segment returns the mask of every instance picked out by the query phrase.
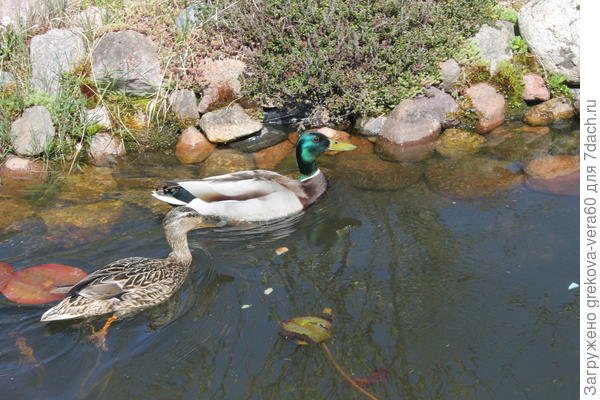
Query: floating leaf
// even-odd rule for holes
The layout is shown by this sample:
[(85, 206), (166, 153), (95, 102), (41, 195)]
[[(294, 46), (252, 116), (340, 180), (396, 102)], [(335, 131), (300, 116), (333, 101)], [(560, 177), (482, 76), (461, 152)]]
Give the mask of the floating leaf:
[(311, 316), (304, 316), (302, 317), (297, 317), (281, 323), (285, 335), (290, 337), (297, 338), (310, 343), (320, 343), (330, 339), (332, 332), (332, 322), (323, 318)]
[(60, 264), (45, 264), (37, 266), (30, 267), (20, 271), (16, 271), (6, 286), (2, 289), (2, 293), (11, 301), (22, 304), (41, 304), (60, 300), (66, 296), (63, 294), (59, 294), (51, 293), (52, 290), (62, 286), (74, 285), (82, 279), (87, 276), (86, 272), (78, 268)]
[(11, 265), (7, 263), (3, 262), (0, 262), (0, 291), (3, 289), (11, 278), (14, 273), (14, 271)]
[(385, 368), (376, 368), (370, 375), (363, 377), (354, 378), (354, 381), (361, 386), (364, 386), (382, 382), (387, 380), (389, 373)]

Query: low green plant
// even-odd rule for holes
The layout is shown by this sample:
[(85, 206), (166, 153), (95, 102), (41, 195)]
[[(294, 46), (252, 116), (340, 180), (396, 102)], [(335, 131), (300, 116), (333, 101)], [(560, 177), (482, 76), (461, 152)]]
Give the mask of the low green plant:
[(549, 89), (551, 92), (553, 97), (558, 97), (565, 96), (571, 98), (572, 94), (569, 88), (566, 83), (567, 81), (567, 77), (561, 74), (555, 74), (551, 73), (546, 75), (545, 79)]
[(502, 20), (507, 21), (514, 23), (517, 23), (518, 19), (518, 13), (514, 8), (510, 7), (505, 7), (500, 5), (496, 5), (494, 8), (494, 15), (498, 20)]
[(510, 46), (513, 51), (518, 54), (528, 53), (528, 45), (526, 41), (520, 36), (515, 36), (511, 38), (510, 42)]
[(511, 60), (506, 60), (499, 63), (497, 69), (496, 74), (491, 77), (490, 82), (506, 95), (508, 106), (512, 109), (518, 109), (523, 108), (525, 104), (523, 99), (524, 83), (523, 77), (527, 72), (526, 68), (519, 64), (515, 63)]

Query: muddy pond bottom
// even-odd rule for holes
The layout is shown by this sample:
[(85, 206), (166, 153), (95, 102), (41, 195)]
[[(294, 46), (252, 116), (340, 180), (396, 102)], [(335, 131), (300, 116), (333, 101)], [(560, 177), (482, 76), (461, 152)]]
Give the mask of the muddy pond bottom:
[[(381, 399), (575, 399), (578, 388), (578, 291), (567, 288), (579, 275), (578, 197), (535, 192), (509, 157), (475, 155), (461, 161), (436, 158), (413, 164), (386, 163), (368, 153), (350, 156), (325, 157), (321, 164), (330, 182), (330, 190), (322, 200), (297, 217), (273, 225), (192, 232), (189, 240), (194, 259), (190, 275), (179, 293), (167, 303), (112, 325), (104, 353), (88, 340), (89, 333), (103, 325), (104, 320), (42, 324), (38, 319), (50, 305), (27, 306), (0, 299), (0, 398), (45, 399), (358, 399), (362, 396), (337, 376), (320, 349), (282, 340), (278, 322), (297, 316), (318, 314), (325, 306), (333, 309), (333, 334), (328, 345), (340, 364), (356, 378), (368, 376), (375, 370), (387, 370), (386, 378), (367, 387)], [(202, 177), (198, 166), (181, 166), (171, 157), (150, 154), (131, 157), (114, 168), (87, 168), (83, 173), (27, 188), (0, 188), (0, 205), (12, 219), (0, 218), (0, 260), (12, 264), (16, 270), (42, 263), (64, 263), (89, 272), (114, 260), (132, 256), (162, 258), (169, 254), (160, 221), (169, 207), (151, 198), (149, 192), (165, 179)], [(470, 187), (471, 180), (452, 176), (473, 170), (480, 186)], [(278, 171), (293, 173), (293, 159), (282, 162)], [(279, 247), (289, 248), (283, 255), (275, 254)], [(436, 171), (449, 172), (440, 178)]]

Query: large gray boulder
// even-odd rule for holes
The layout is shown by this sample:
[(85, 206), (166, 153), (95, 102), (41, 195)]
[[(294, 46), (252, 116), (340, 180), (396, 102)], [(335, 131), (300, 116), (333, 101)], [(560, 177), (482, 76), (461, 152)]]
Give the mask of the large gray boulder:
[(109, 32), (102, 36), (97, 43), (92, 53), (92, 79), (102, 86), (108, 86), (112, 89), (131, 95), (145, 95), (155, 93), (162, 83), (162, 72), (155, 44), (147, 36), (135, 31), (127, 30), (116, 32)]
[(434, 141), (438, 136), (443, 126), (449, 123), (449, 114), (458, 111), (458, 106), (455, 100), (448, 94), (436, 88), (428, 88), (425, 96), (405, 100), (395, 107), (386, 120), (379, 135), (391, 142), (397, 144), (409, 144), (426, 143)]
[(519, 14), (519, 23), (520, 33), (527, 42), (532, 51), (547, 71), (552, 73), (565, 75), (571, 84), (580, 84), (580, 56), (579, 39), (580, 17), (580, 0), (532, 0), (523, 7)]
[(0, 28), (9, 26), (13, 29), (20, 31), (25, 30), (48, 19), (53, 16), (59, 15), (65, 11), (70, 0), (0, 0)]
[(232, 106), (224, 108), (204, 114), (200, 121), (200, 127), (210, 141), (214, 143), (225, 143), (257, 133), (262, 129), (263, 125), (261, 122), (250, 117), (239, 104), (233, 104)]
[(194, 123), (199, 119), (199, 113), (197, 107), (197, 101), (194, 91), (187, 89), (177, 89), (170, 93), (168, 100), (172, 111), (179, 120)]
[(19, 155), (26, 156), (33, 156), (41, 154), (50, 145), (55, 133), (50, 114), (48, 110), (42, 106), (35, 106), (29, 108), (24, 111), (22, 116), (13, 122), (11, 126), (10, 133), (11, 143), (15, 152)]
[(511, 60), (513, 53), (510, 44), (511, 37), (514, 37), (514, 24), (507, 21), (497, 21), (496, 25), (492, 27), (488, 25), (483, 25), (478, 32), (472, 39), (472, 41), (479, 51), (481, 57), (490, 64), (490, 73), (495, 74), (499, 63), (505, 60)]
[(85, 55), (85, 48), (83, 40), (80, 36), (71, 30), (61, 29), (52, 29), (44, 34), (33, 37), (30, 44), (30, 58), (32, 74), (31, 83), (34, 89), (51, 94), (57, 94), (60, 90), (60, 78), (63, 73), (70, 71), (78, 64), (82, 61)]

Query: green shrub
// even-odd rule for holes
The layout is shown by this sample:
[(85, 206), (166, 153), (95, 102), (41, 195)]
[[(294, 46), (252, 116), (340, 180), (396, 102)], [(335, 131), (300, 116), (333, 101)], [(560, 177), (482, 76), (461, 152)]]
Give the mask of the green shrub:
[(498, 5), (494, 7), (494, 15), (497, 19), (507, 21), (514, 23), (517, 23), (518, 19), (518, 12), (514, 9), (511, 7), (505, 7)]
[(344, 0), (315, 1), (303, 0), (266, 0), (259, 2), (248, 0), (218, 2), (218, 9), (204, 6), (201, 18), (207, 22), (206, 27), (239, 40), (241, 47), (250, 48), (254, 59), (250, 63), (253, 67), (244, 85), (247, 94), (258, 101), (284, 103), (303, 101), (325, 106), (334, 116), (363, 115), (376, 115), (388, 110), (402, 100), (420, 91), (423, 85), (439, 81), (438, 63), (454, 55), (468, 37), (483, 23), (492, 19), (494, 0), (462, 0), (386, 1)]
[(546, 82), (550, 91), (551, 91), (553, 97), (558, 97), (565, 96), (571, 98), (572, 94), (569, 88), (566, 84), (567, 79), (566, 76), (559, 74), (551, 74), (546, 75)]
[(511, 38), (510, 42), (510, 46), (513, 51), (518, 54), (528, 53), (528, 46), (525, 40), (520, 36), (515, 36)]

